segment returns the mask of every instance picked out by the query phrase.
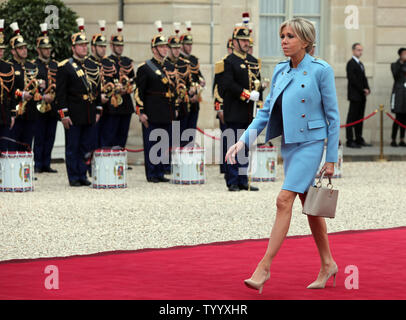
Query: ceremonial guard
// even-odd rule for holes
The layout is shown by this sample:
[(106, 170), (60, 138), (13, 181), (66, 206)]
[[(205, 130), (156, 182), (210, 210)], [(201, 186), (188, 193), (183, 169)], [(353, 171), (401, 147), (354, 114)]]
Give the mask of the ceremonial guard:
[[(197, 125), (199, 110), (200, 110), (201, 94), (206, 84), (204, 77), (200, 70), (199, 60), (196, 56), (192, 54), (193, 44), (193, 37), (191, 33), (192, 27), (191, 21), (185, 21), (187, 32), (180, 37), (180, 41), (182, 45), (181, 50), (181, 54), (183, 58), (187, 59), (190, 63), (190, 69), (192, 76), (192, 90), (190, 97), (190, 106), (187, 118), (185, 125), (185, 129), (196, 129)], [(194, 142), (194, 137), (187, 142)]]
[[(166, 60), (168, 45), (167, 39), (161, 34), (163, 30), (161, 21), (155, 23), (159, 33), (152, 39), (151, 44), (153, 58), (140, 65), (138, 68), (136, 78), (136, 90), (134, 96), (136, 103), (136, 111), (142, 124), (144, 151), (145, 168), (147, 181), (155, 183), (162, 182), (170, 182), (164, 177), (165, 171), (165, 165), (169, 164), (171, 124), (176, 118), (175, 102), (176, 100), (176, 73), (173, 65)], [(157, 143), (157, 136), (161, 135), (160, 147), (159, 151), (154, 147)], [(163, 138), (162, 133), (168, 134)]]
[(123, 148), (126, 146), (131, 119), (132, 115), (135, 111), (131, 95), (134, 93), (135, 79), (135, 74), (133, 60), (123, 55), (124, 45), (124, 39), (122, 34), (123, 26), (123, 21), (117, 21), (117, 33), (111, 36), (110, 46), (112, 54), (107, 58), (113, 62), (115, 67), (115, 72), (114, 79), (116, 88), (119, 88), (117, 92), (117, 101), (115, 104), (113, 99), (106, 105), (102, 125), (102, 143), (109, 146), (120, 146)]
[(187, 141), (185, 136), (185, 141), (182, 140), (182, 135), (185, 130), (187, 125), (189, 109), (190, 105), (189, 97), (189, 93), (191, 89), (192, 83), (192, 75), (190, 67), (190, 62), (186, 59), (180, 56), (181, 48), (180, 39), (178, 35), (180, 31), (180, 23), (174, 23), (175, 32), (174, 36), (169, 37), (168, 42), (169, 47), (168, 56), (168, 60), (174, 67), (176, 71), (176, 92), (177, 90), (176, 108), (179, 112), (177, 119), (180, 123), (180, 130), (179, 134), (180, 142), (180, 146), (182, 147), (186, 145), (188, 140)]
[(105, 116), (105, 111), (108, 107), (110, 103), (117, 106), (121, 97), (119, 93), (117, 93), (118, 79), (116, 76), (116, 69), (113, 61), (106, 57), (106, 53), (107, 43), (106, 38), (104, 35), (106, 20), (99, 20), (98, 22), (100, 30), (101, 31), (93, 36), (91, 42), (91, 54), (89, 58), (94, 64), (99, 66), (100, 70), (101, 83), (102, 87), (101, 92), (101, 101), (103, 108), (102, 116), (99, 121), (95, 125), (94, 136), (93, 140), (96, 141), (96, 147), (95, 149), (103, 147), (112, 147), (113, 145), (110, 138), (108, 142), (106, 137), (110, 137), (115, 133), (111, 132), (103, 135), (103, 123)]
[(102, 110), (101, 101), (101, 90), (100, 67), (90, 59), (86, 58), (88, 51), (88, 41), (84, 32), (84, 19), (80, 17), (77, 21), (80, 31), (72, 35), (71, 39), (73, 56), (59, 63), (56, 80), (56, 98), (59, 115), (64, 126), (65, 130), (66, 167), (70, 185), (75, 187), (85, 185), (87, 186), (91, 184), (86, 175), (88, 168), (86, 156), (93, 151), (96, 145), (94, 138), (95, 123), (99, 121)]
[(4, 19), (1, 19), (0, 22), (0, 152), (7, 151), (8, 147), (8, 142), (6, 139), (9, 135), (9, 129), (13, 126), (15, 119), (15, 115), (11, 112), (14, 107), (11, 100), (13, 94), (14, 86), (14, 69), (11, 63), (7, 62), (3, 60), (3, 56), (6, 46), (4, 42), (4, 36), (3, 32), (4, 28)]
[[(224, 110), (224, 118), (227, 128), (227, 139), (235, 141), (227, 141), (227, 145), (230, 146), (239, 140), (241, 134), (248, 126), (252, 121), (255, 116), (257, 107), (261, 107), (262, 103), (262, 98), (260, 93), (261, 83), (260, 71), (261, 65), (260, 61), (248, 53), (250, 42), (250, 32), (247, 26), (249, 20), (244, 13), (243, 20), (245, 25), (238, 26), (234, 28), (233, 37), (233, 53), (224, 59), (224, 63), (217, 66), (217, 73), (223, 72), (221, 79), (221, 85), (225, 89), (223, 106)], [(243, 190), (258, 191), (258, 187), (248, 186), (247, 168), (248, 170), (248, 150), (245, 150), (245, 157), (239, 155), (236, 165), (226, 164), (226, 178), (229, 191), (236, 191)], [(233, 137), (229, 136), (233, 131)]]
[(55, 99), (56, 75), (58, 65), (56, 61), (51, 58), (52, 45), (48, 36), (47, 23), (40, 24), (42, 36), (38, 37), (36, 42), (38, 57), (34, 62), (37, 67), (38, 71), (37, 79), (42, 80), (46, 85), (40, 89), (42, 99), (37, 104), (37, 108), (39, 112), (35, 128), (34, 151), (35, 173), (40, 173), (44, 172), (55, 173), (58, 171), (51, 168), (51, 155), (55, 139), (58, 117), (54, 100)]
[[(227, 50), (228, 54), (215, 64), (215, 75), (213, 83), (214, 108), (216, 112), (216, 118), (219, 119), (219, 127), (222, 133), (226, 130), (226, 125), (224, 120), (223, 101), (224, 93), (224, 89), (221, 85), (221, 81), (220, 80), (224, 70), (224, 60), (227, 56), (231, 54), (233, 50), (232, 39), (227, 40)], [(221, 152), (220, 153), (220, 173), (225, 174), (225, 166), (224, 159), (226, 152), (226, 143), (224, 143), (224, 139), (221, 139), (220, 148)]]
[(20, 33), (18, 24), (15, 22), (10, 25), (15, 34), (10, 40), (11, 52), (13, 57), (11, 61), (13, 65), (15, 77), (15, 92), (14, 96), (16, 105), (16, 118), (15, 123), (9, 134), (10, 138), (15, 142), (9, 142), (9, 150), (14, 151), (24, 151), (31, 150), (35, 126), (38, 115), (37, 104), (42, 98), (38, 91), (40, 87), (45, 88), (45, 83), (37, 79), (38, 73), (38, 69), (36, 65), (26, 60), (28, 55), (27, 49), (27, 45)]

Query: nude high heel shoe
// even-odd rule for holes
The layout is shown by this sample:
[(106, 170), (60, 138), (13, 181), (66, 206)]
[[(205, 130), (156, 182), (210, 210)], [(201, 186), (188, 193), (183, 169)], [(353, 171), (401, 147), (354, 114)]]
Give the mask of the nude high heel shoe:
[(259, 294), (262, 294), (262, 292), (264, 285), (270, 278), (270, 272), (268, 272), (264, 280), (259, 282), (253, 281), (251, 278), (249, 279), (244, 280), (245, 285), (250, 289), (259, 290)]
[(334, 278), (333, 287), (337, 286), (336, 285), (336, 276), (338, 272), (338, 267), (335, 263), (333, 267), (331, 270), (330, 270), (326, 277), (318, 281), (317, 280), (308, 286), (307, 289), (324, 289), (329, 278), (333, 276)]

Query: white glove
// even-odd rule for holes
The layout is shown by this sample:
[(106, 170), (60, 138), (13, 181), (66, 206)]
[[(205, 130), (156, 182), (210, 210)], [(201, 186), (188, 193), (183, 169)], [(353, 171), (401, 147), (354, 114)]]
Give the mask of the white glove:
[(260, 100), (259, 99), (260, 93), (257, 91), (253, 90), (250, 94), (250, 96), (249, 100), (252, 101), (256, 102)]

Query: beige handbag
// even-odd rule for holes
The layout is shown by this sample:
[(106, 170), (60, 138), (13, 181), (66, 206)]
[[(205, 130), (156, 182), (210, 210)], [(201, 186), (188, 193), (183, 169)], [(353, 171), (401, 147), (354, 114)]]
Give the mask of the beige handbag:
[(322, 182), (324, 177), (324, 171), (316, 185), (311, 187), (308, 192), (303, 208), (303, 214), (314, 216), (330, 218), (332, 219), (335, 218), (335, 213), (337, 204), (338, 194), (338, 190), (334, 190), (331, 180), (331, 177), (329, 177), (329, 183), (326, 188), (322, 186)]

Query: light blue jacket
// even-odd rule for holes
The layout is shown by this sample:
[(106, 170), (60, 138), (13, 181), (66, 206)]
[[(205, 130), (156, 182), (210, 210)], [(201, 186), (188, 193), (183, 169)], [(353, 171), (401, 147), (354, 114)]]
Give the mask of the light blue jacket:
[(266, 100), (263, 108), (259, 110), (256, 117), (240, 139), (248, 146), (251, 146), (257, 137), (267, 125), (266, 142), (280, 135), (280, 127), (271, 116), (274, 105), (279, 95), (283, 92), (282, 106), (284, 139), (286, 144), (322, 140), (328, 138), (326, 160), (328, 162), (338, 162), (339, 135), (340, 131), (340, 119), (336, 92), (334, 71), (329, 64), (324, 61), (306, 54), (304, 58), (296, 69), (290, 68), (290, 60), (283, 61), (275, 67), (271, 87), (271, 91)]

